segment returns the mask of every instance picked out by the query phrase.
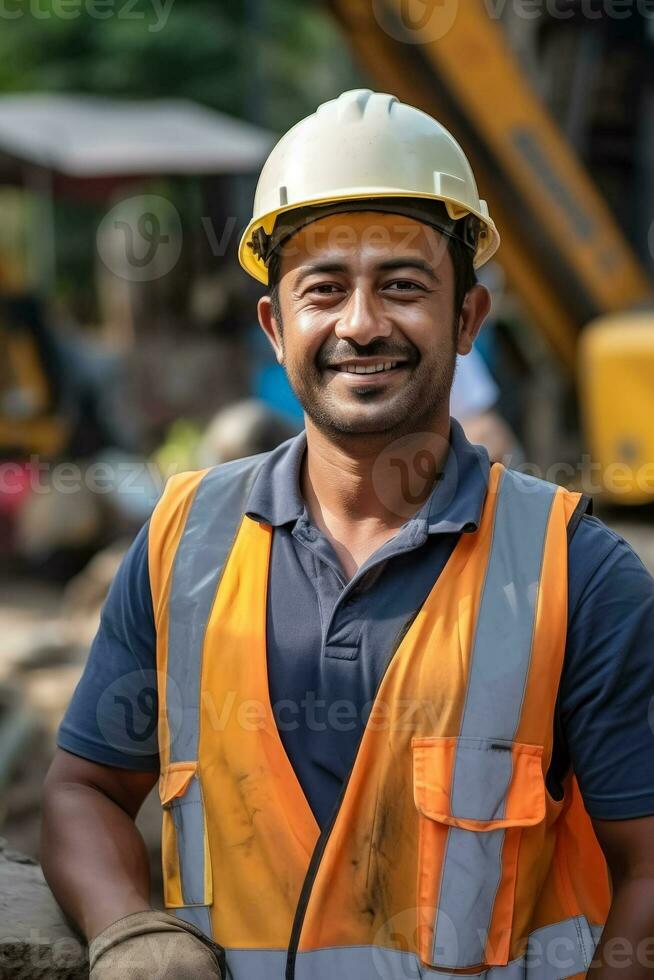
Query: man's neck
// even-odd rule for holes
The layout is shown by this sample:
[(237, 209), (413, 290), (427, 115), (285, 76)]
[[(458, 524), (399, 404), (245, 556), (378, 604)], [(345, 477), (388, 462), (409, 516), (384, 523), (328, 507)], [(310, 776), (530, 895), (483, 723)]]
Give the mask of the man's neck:
[(450, 423), (449, 414), (443, 419), (432, 421), (428, 427), (401, 437), (368, 438), (356, 437), (333, 439), (307, 420), (307, 450), (301, 473), (301, 491), (313, 522), (331, 541), (349, 575), (420, 508), (432, 491), (447, 456)]

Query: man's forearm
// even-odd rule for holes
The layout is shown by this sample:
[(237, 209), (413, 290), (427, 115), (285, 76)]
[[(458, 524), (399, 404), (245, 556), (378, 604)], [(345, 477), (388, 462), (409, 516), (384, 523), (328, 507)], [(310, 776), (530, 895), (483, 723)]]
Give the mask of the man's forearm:
[(654, 980), (654, 880), (650, 878), (629, 878), (623, 880), (614, 890), (611, 908), (593, 964), (587, 974), (589, 980)]
[(72, 783), (59, 783), (45, 793), (41, 847), (41, 860), (45, 876), (59, 904), (89, 940), (117, 919), (134, 912), (150, 908), (149, 864), (144, 842), (132, 818), (117, 804), (96, 788)]

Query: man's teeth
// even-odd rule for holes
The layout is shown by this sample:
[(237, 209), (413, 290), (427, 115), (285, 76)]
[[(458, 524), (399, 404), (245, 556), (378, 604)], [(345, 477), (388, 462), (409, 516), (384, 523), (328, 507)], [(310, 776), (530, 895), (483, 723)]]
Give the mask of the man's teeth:
[(378, 364), (368, 365), (360, 365), (352, 363), (339, 365), (339, 370), (343, 372), (362, 374), (376, 373), (392, 369), (397, 366), (398, 362), (390, 361), (386, 362), (379, 362)]

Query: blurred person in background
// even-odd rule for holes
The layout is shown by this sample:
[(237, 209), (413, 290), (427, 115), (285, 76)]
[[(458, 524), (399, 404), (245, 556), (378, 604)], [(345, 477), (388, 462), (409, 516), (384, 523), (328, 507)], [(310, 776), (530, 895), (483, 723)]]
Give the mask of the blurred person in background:
[(195, 450), (195, 460), (198, 468), (204, 468), (248, 456), (271, 451), (291, 437), (295, 431), (286, 418), (259, 399), (252, 398), (240, 400), (227, 406), (217, 414), (204, 431)]
[[(487, 450), (491, 462), (502, 462), (506, 465), (517, 466), (524, 458), (524, 453), (514, 433), (499, 409), (500, 390), (483, 355), (475, 344), (466, 356), (458, 355), (450, 401), (450, 414), (460, 422), (470, 443), (481, 445)], [(483, 338), (486, 347), (494, 348), (494, 329), (497, 308), (501, 306), (504, 295), (504, 275), (497, 262), (492, 261), (479, 270), (478, 279), (489, 291), (492, 297), (492, 309), (484, 323)]]
[(474, 347), (466, 356), (458, 356), (451, 396), (451, 413), (462, 425), (467, 438), (471, 443), (483, 446), (487, 451), (491, 462), (503, 462), (507, 465), (516, 465), (522, 455), (515, 437), (510, 428), (498, 412), (496, 406), (499, 396), (499, 390), (482, 357)]

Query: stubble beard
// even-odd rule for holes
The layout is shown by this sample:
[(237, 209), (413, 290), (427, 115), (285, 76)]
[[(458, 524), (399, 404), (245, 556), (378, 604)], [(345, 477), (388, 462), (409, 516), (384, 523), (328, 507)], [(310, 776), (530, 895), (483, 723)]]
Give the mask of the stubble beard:
[[(331, 437), (381, 437), (385, 440), (425, 429), (430, 430), (430, 421), (439, 417), (449, 401), (456, 363), (456, 351), (453, 345), (452, 353), (435, 363), (431, 377), (418, 377), (416, 373), (412, 374), (403, 390), (393, 398), (393, 404), (369, 418), (356, 417), (356, 411), (339, 411), (334, 398), (325, 382), (325, 373), (318, 370), (314, 364), (286, 367), (289, 382), (308, 417), (319, 430)], [(353, 397), (363, 405), (376, 399), (383, 399), (384, 395), (372, 390), (364, 389)], [(412, 368), (413, 372), (427, 371), (422, 360)]]

